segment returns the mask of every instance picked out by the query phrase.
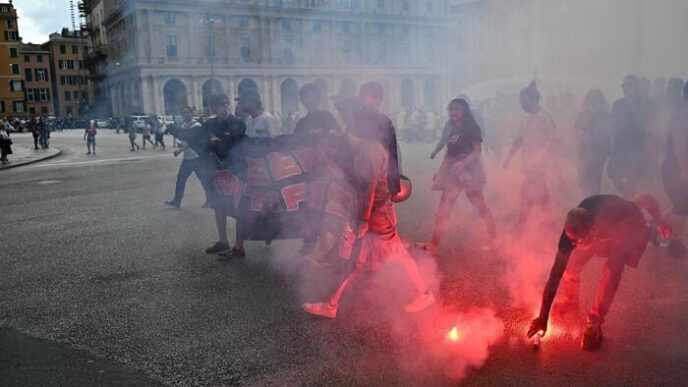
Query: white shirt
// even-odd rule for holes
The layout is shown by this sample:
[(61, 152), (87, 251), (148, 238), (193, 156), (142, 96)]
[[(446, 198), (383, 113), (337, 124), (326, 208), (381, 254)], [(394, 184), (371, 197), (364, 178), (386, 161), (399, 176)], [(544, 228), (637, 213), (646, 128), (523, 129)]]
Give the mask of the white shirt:
[[(199, 154), (194, 150), (190, 146), (183, 151), (183, 159), (186, 160), (190, 160), (194, 159), (199, 158)], [(199, 122), (194, 119), (191, 120), (191, 121), (183, 123), (183, 130), (187, 130), (193, 128), (200, 127), (201, 125)]]
[(274, 119), (270, 114), (264, 111), (256, 117), (251, 117), (247, 124), (247, 129), (246, 133), (248, 137), (260, 137), (269, 138), (277, 136), (278, 134), (275, 126)]

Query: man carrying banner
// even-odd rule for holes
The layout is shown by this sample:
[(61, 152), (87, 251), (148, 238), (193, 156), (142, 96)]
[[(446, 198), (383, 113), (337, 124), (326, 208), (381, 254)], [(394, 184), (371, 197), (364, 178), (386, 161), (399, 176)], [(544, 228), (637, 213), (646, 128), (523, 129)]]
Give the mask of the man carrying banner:
[(352, 148), (356, 150), (353, 156), (353, 178), (358, 197), (360, 213), (357, 234), (361, 241), (361, 249), (352, 272), (343, 280), (327, 301), (303, 304), (304, 310), (312, 315), (335, 319), (342, 295), (346, 288), (365, 271), (367, 266), (377, 268), (380, 264), (397, 261), (401, 263), (416, 291), (415, 298), (404, 308), (408, 312), (418, 312), (432, 305), (435, 301), (434, 295), (424, 281), (416, 263), (406, 250), (398, 234), (395, 209), (391, 200), (389, 177), (389, 155), (381, 141), (388, 133), (382, 132), (383, 126), (372, 127), (363, 125), (353, 127), (350, 138)]
[(625, 265), (636, 268), (649, 240), (650, 231), (640, 209), (646, 209), (657, 225), (657, 230), (666, 239), (672, 233), (667, 223), (662, 216), (660, 207), (654, 198), (648, 195), (642, 195), (632, 202), (615, 195), (595, 195), (587, 198), (567, 214), (565, 226), (560, 238), (557, 255), (544, 291), (539, 317), (532, 321), (527, 336), (531, 337), (537, 334), (544, 335), (547, 329), (550, 310), (562, 276), (564, 281), (564, 300), (556, 307), (561, 311), (578, 311), (578, 302), (581, 270), (594, 255), (607, 258), (602, 277), (588, 317), (580, 348), (586, 350), (596, 350), (601, 344), (603, 339), (601, 326), (609, 310), (620, 283)]
[[(229, 98), (223, 94), (211, 96), (210, 107), (214, 116), (204, 122), (202, 128), (197, 133), (194, 143), (200, 143), (203, 149), (199, 154), (204, 161), (208, 178), (211, 180), (217, 170), (225, 169), (232, 164), (230, 150), (233, 145), (245, 138), (246, 128), (245, 124), (229, 113)], [(226, 228), (226, 218), (229, 214), (228, 208), (229, 204), (210, 180), (206, 185), (209, 189), (208, 197), (210, 206), (214, 209), (215, 220), (219, 241), (205, 251), (209, 254), (224, 253), (220, 258), (245, 257), (245, 252), (242, 239), (237, 238), (233, 249), (228, 243)], [(238, 237), (240, 225), (237, 220), (236, 232)]]

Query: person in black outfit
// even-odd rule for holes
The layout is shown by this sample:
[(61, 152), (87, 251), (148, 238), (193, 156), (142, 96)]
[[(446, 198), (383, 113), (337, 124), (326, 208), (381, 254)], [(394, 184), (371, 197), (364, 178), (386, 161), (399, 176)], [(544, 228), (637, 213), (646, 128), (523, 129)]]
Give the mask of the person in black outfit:
[(496, 239), (496, 228), (492, 214), (485, 201), (483, 189), (486, 180), (481, 161), (482, 136), (481, 130), (476, 121), (466, 100), (458, 98), (451, 101), (448, 107), (449, 118), (444, 127), (442, 138), (430, 157), (434, 158), (446, 145), (447, 152), (435, 177), (432, 189), (442, 191), (439, 208), (432, 238), (425, 248), (432, 252), (436, 251), (442, 237), (445, 232), (452, 208), (461, 193), (465, 191), (467, 196), (485, 223), (491, 242), (485, 246), (487, 250), (494, 247), (492, 242)]
[(549, 314), (562, 276), (564, 283), (564, 299), (557, 307), (561, 312), (570, 311), (577, 312), (581, 271), (593, 256), (607, 257), (600, 283), (591, 308), (589, 312), (581, 346), (585, 350), (595, 350), (600, 346), (603, 338), (601, 328), (619, 286), (625, 265), (636, 268), (646, 248), (651, 231), (644, 218), (641, 209), (646, 209), (651, 215), (659, 233), (666, 239), (671, 233), (670, 225), (663, 218), (657, 201), (649, 195), (641, 195), (633, 202), (615, 195), (596, 195), (585, 199), (567, 214), (565, 225), (559, 241), (557, 254), (544, 292), (539, 316), (531, 323), (527, 336), (531, 337), (537, 334), (544, 335), (547, 330)]
[(307, 110), (307, 115), (301, 118), (296, 124), (293, 135), (305, 135), (309, 134), (314, 135), (325, 133), (335, 133), (340, 132), (339, 126), (333, 114), (328, 111), (319, 108), (321, 102), (322, 94), (320, 88), (316, 85), (311, 83), (305, 85), (300, 89), (299, 94), (301, 102)]
[[(233, 164), (231, 148), (237, 143), (245, 139), (246, 125), (231, 114), (229, 109), (230, 103), (228, 98), (224, 93), (211, 96), (210, 107), (215, 116), (206, 120), (201, 127), (194, 127), (183, 130), (176, 128), (172, 128), (168, 131), (179, 139), (188, 143), (198, 154), (204, 166), (207, 183), (209, 204), (214, 210), (216, 226), (218, 233), (219, 241), (205, 251), (209, 254), (227, 253), (226, 257), (241, 257), (245, 256), (243, 240), (237, 238), (234, 248), (229, 245), (226, 229), (226, 218), (229, 214), (228, 203), (214, 185), (212, 179), (217, 171), (230, 168)], [(237, 236), (241, 225), (237, 221)]]
[(397, 136), (395, 128), (390, 118), (379, 110), (384, 94), (383, 86), (377, 82), (369, 82), (362, 85), (359, 92), (359, 98), (363, 106), (358, 113), (355, 125), (372, 136), (376, 136), (376, 140), (380, 142), (388, 153), (388, 166), (387, 171), (390, 194), (394, 196), (401, 191), (401, 182), (400, 153), (398, 149)]
[(588, 92), (583, 102), (583, 111), (576, 117), (575, 128), (579, 135), (578, 148), (578, 177), (580, 190), (584, 196), (600, 194), (603, 172), (611, 151), (611, 142), (612, 120), (604, 94), (598, 89), (593, 89)]
[(609, 176), (619, 193), (625, 197), (632, 197), (635, 193), (639, 181), (647, 171), (648, 162), (646, 149), (647, 131), (651, 114), (651, 105), (650, 100), (644, 97), (639, 78), (633, 75), (626, 76), (622, 84), (624, 97), (615, 102), (612, 111), (614, 128), (612, 153), (607, 170)]

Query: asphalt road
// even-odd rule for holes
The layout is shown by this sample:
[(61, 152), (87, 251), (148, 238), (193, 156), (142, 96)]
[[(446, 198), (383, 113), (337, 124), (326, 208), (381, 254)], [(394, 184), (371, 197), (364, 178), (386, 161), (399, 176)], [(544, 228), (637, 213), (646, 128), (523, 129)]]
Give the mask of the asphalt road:
[[(483, 227), (465, 198), (457, 202), (452, 230), (438, 253), (439, 283), (434, 285), (441, 301), (432, 310), (409, 317), (397, 312), (411, 293), (409, 284), (388, 281), (398, 275), (394, 268), (362, 282), (346, 295), (337, 321), (314, 319), (302, 312), (299, 304), (325, 292), (337, 275), (315, 270), (297, 254), (299, 241), (276, 241), (270, 246), (255, 242), (247, 244), (247, 259), (222, 263), (202, 251), (216, 240), (211, 210), (201, 208), (204, 193), (192, 176), (181, 210), (166, 209), (162, 202), (171, 198), (179, 161), (166, 150), (130, 152), (126, 135), (101, 130), (98, 136), (98, 156), (86, 156), (81, 132), (54, 133), (52, 143), (64, 152), (52, 160), (0, 172), (0, 385), (412, 385), (586, 385), (650, 386), (685, 385), (688, 372), (688, 300), (687, 261), (666, 257), (661, 249), (650, 247), (637, 270), (627, 270), (606, 325), (604, 347), (592, 354), (577, 349), (582, 318), (574, 318), (568, 335), (560, 329), (537, 353), (522, 337), (533, 310), (513, 308), (509, 253), (484, 253), (478, 248), (484, 240)], [(461, 382), (447, 373), (446, 357), (428, 348), (422, 335), (438, 311), (462, 312), (477, 307), (492, 307), (505, 325), (503, 334), (489, 350), (484, 366), (469, 368)], [(401, 233), (411, 241), (428, 239), (438, 198), (428, 187), (438, 162), (428, 160), (431, 145), (403, 145), (405, 170), (416, 186), (413, 197), (398, 207)], [(508, 203), (517, 195), (506, 191), (489, 193), (501, 231), (505, 230), (517, 212)], [(582, 301), (588, 307), (603, 261), (597, 259), (584, 271)], [(544, 244), (523, 248), (544, 253), (539, 259), (549, 265), (557, 230), (543, 233)], [(14, 135), (14, 142), (31, 141), (27, 135)], [(425, 268), (435, 260), (419, 256)], [(508, 251), (516, 242), (503, 238)]]

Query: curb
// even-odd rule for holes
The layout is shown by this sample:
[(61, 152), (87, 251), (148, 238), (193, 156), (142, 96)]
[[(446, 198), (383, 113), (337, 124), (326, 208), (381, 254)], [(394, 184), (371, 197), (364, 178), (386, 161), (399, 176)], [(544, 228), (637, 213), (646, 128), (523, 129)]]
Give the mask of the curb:
[(0, 165), (0, 170), (9, 169), (21, 166), (26, 165), (45, 160), (53, 158), (61, 154), (62, 150), (60, 148), (53, 147), (49, 148), (57, 151), (53, 153), (25, 161), (17, 163), (12, 163), (8, 164)]

